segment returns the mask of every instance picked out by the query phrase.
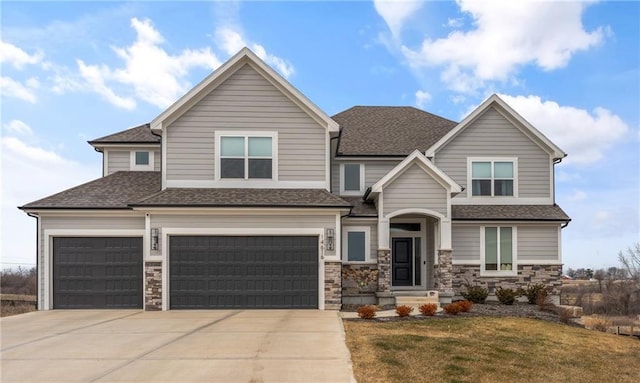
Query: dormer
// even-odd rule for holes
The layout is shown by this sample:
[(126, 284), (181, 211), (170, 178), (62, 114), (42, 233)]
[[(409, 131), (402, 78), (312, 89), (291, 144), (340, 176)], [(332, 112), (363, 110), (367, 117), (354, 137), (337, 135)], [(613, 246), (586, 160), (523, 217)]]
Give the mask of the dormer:
[(162, 162), (161, 155), (161, 138), (150, 131), (149, 124), (144, 124), (129, 129), (96, 139), (88, 142), (94, 147), (96, 151), (103, 153), (103, 177), (119, 171), (160, 171)]

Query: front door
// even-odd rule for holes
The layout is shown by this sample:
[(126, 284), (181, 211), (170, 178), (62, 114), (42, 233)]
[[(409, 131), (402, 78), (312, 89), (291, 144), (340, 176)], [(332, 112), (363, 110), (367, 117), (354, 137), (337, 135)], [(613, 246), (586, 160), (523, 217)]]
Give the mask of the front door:
[(413, 286), (413, 252), (414, 248), (413, 243), (414, 238), (408, 237), (407, 238), (396, 237), (392, 239), (392, 286)]

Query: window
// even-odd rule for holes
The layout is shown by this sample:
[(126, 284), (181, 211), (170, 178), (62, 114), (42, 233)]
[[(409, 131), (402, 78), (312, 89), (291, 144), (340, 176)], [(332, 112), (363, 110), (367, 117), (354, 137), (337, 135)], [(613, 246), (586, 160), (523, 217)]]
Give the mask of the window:
[(356, 163), (345, 163), (341, 165), (340, 171), (341, 175), (341, 194), (350, 195), (360, 195), (364, 193), (364, 164)]
[(511, 227), (483, 227), (483, 234), (482, 265), (482, 269), (485, 274), (500, 274), (504, 273), (513, 274), (517, 274), (517, 266), (515, 260), (515, 228)]
[(220, 178), (227, 179), (273, 179), (273, 156), (275, 139), (271, 136), (254, 136), (220, 136), (220, 147), (219, 162)]
[(130, 152), (130, 170), (135, 171), (154, 171), (154, 152), (149, 150), (134, 150)]
[(515, 172), (516, 164), (515, 160), (471, 160), (471, 192), (472, 196), (515, 196)]
[(135, 165), (149, 165), (149, 152), (145, 151), (136, 151), (135, 154)]
[(370, 260), (370, 248), (369, 244), (370, 232), (370, 227), (345, 227), (343, 234), (343, 251), (344, 255), (343, 258), (348, 262), (366, 262)]

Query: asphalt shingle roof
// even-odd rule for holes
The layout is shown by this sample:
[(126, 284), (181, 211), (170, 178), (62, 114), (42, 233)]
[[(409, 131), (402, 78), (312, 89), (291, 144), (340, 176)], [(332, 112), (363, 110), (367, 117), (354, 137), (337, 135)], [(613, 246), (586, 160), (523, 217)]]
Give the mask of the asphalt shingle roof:
[(405, 156), (417, 149), (424, 152), (458, 124), (455, 122), (412, 107), (366, 106), (355, 106), (331, 117), (342, 126), (337, 152), (337, 156)]
[(352, 208), (350, 215), (352, 216), (373, 217), (377, 217), (377, 209), (375, 205), (371, 202), (365, 202), (361, 196), (355, 197), (344, 197), (340, 197), (351, 204)]
[(138, 126), (112, 134), (89, 141), (91, 145), (99, 144), (135, 143), (160, 143), (161, 138), (153, 134), (152, 134), (149, 123)]
[(136, 202), (130, 205), (143, 207), (150, 206), (185, 207), (329, 207), (350, 208), (349, 203), (323, 189), (252, 189), (230, 188), (219, 189), (215, 188), (169, 188)]
[(142, 172), (120, 171), (61, 192), (45, 198), (24, 205), (20, 209), (127, 209), (129, 203), (140, 199), (157, 192), (161, 189), (161, 177), (160, 172)]
[(518, 221), (531, 220), (554, 221), (565, 221), (567, 222), (571, 220), (567, 214), (557, 205), (452, 205), (452, 218), (455, 220), (511, 220)]

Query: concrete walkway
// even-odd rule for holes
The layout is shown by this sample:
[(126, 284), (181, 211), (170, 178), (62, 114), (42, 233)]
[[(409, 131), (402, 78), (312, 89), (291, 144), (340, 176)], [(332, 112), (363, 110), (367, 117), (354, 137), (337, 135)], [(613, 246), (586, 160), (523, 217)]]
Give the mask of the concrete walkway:
[(343, 327), (338, 313), (334, 311), (302, 310), (227, 310), (150, 312), (118, 310), (91, 310), (59, 311), (55, 310), (30, 313), (1, 319), (1, 382), (260, 382), (354, 382), (349, 352), (346, 347)]

